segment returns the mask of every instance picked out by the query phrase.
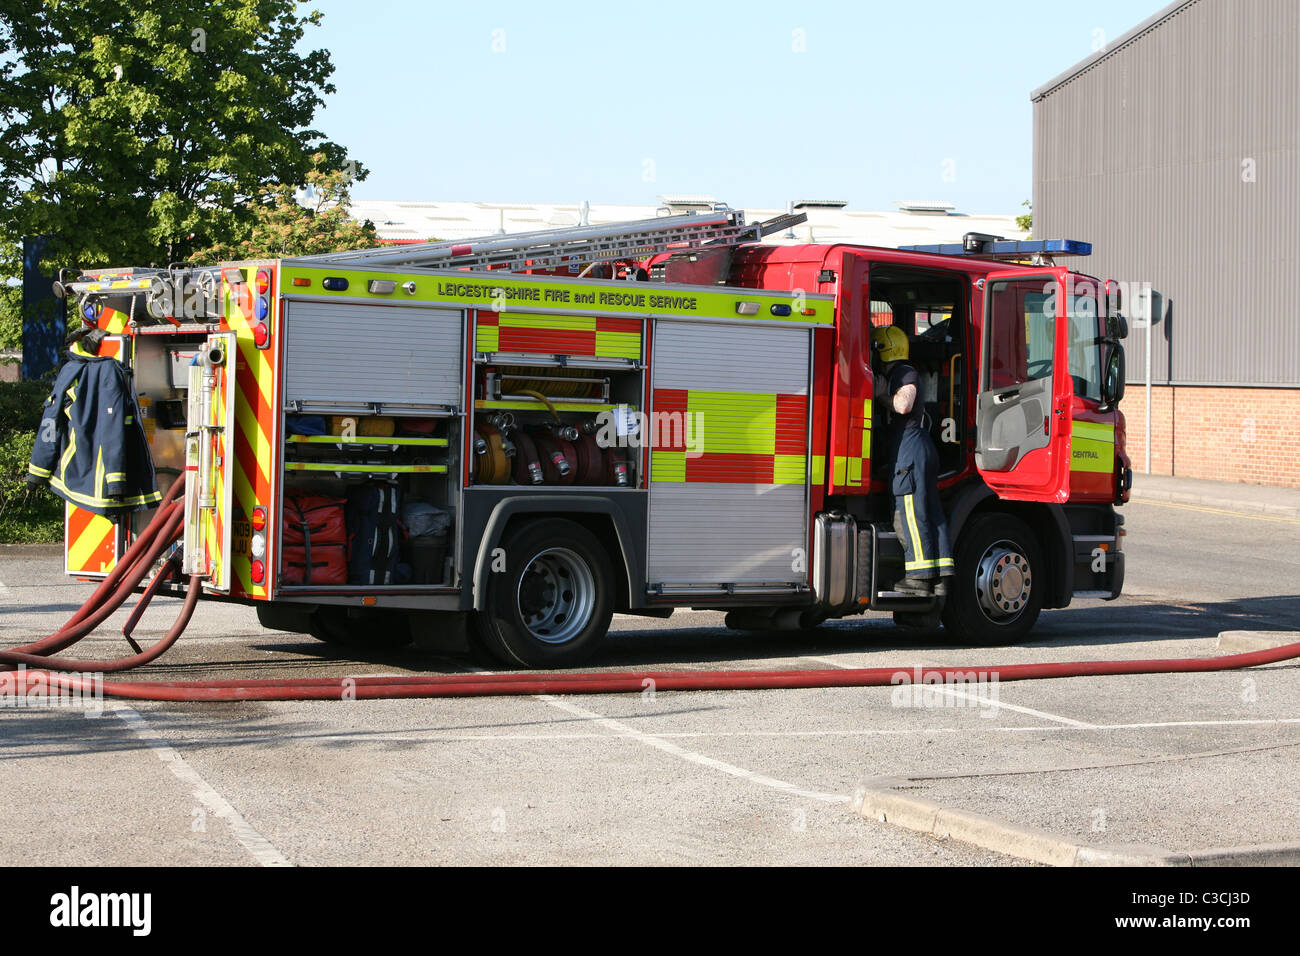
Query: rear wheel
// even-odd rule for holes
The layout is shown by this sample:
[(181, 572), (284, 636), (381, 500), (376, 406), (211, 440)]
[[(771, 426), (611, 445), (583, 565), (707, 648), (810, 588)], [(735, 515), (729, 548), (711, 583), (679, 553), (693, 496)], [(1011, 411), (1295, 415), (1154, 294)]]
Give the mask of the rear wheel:
[(974, 517), (958, 543), (955, 563), (956, 570), (942, 614), (944, 626), (963, 643), (988, 646), (1015, 643), (1026, 639), (1036, 622), (1042, 608), (1047, 581), (1045, 561), (1037, 537), (1023, 521), (1009, 514), (989, 513)]
[(546, 668), (576, 665), (590, 657), (607, 631), (612, 615), (613, 582), (609, 557), (595, 536), (577, 523), (561, 519), (544, 519), (519, 526), (504, 540), (505, 570), (490, 574), (487, 584), (484, 609), (475, 615), (477, 630), (488, 650), (507, 665)]

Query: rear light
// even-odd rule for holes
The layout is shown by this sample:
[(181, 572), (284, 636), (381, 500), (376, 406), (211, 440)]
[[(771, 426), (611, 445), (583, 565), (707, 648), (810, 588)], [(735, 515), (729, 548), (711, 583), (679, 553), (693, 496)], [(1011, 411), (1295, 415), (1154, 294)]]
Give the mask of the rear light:
[(258, 506), (253, 509), (251, 520), (251, 526), (254, 531), (262, 531), (266, 528), (268, 515), (267, 509), (262, 506)]
[(250, 542), (250, 555), (255, 559), (260, 561), (265, 558), (266, 550), (266, 540), (264, 534), (256, 533), (252, 535)]
[(262, 584), (265, 579), (265, 563), (261, 560), (253, 560), (250, 567), (250, 576), (253, 583), (258, 584)]
[(306, 287), (311, 285), (311, 279), (304, 277), (296, 277), (292, 279), (292, 285), (296, 287)]
[(255, 319), (264, 321), (269, 313), (269, 304), (267, 298), (263, 297), (259, 297), (256, 301), (255, 306)]
[(259, 295), (265, 295), (269, 289), (270, 285), (270, 275), (269, 270), (261, 269), (256, 272), (255, 281), (256, 289)]
[(253, 337), (255, 345), (258, 349), (265, 349), (269, 343), (269, 328), (265, 322), (258, 322), (253, 328)]

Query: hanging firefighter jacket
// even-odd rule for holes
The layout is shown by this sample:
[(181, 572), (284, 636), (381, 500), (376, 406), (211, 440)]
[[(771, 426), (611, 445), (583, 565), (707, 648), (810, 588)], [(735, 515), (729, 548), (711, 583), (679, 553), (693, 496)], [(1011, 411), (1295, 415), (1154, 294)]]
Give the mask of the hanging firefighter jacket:
[(89, 356), (73, 351), (58, 373), (43, 412), (28, 470), (27, 483), (37, 485), (47, 482), (57, 495), (85, 510), (108, 516), (129, 512), (154, 505), (161, 500), (129, 370), (114, 358)]

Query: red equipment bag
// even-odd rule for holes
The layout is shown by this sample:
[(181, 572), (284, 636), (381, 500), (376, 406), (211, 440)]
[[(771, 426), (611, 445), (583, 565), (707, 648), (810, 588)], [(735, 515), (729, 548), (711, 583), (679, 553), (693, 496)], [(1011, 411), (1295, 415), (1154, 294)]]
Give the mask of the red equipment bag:
[(285, 497), (282, 543), (286, 546), (326, 544), (346, 544), (347, 538), (343, 499), (317, 495), (299, 494), (289, 492)]
[(347, 558), (345, 544), (313, 544), (309, 549), (302, 546), (288, 546), (284, 548), (280, 583), (286, 585), (304, 584), (309, 585), (342, 585), (347, 583)]
[(289, 491), (285, 496), (282, 535), (283, 556), (280, 584), (334, 585), (347, 583), (347, 533), (343, 499)]
[(434, 436), (438, 428), (439, 420), (432, 418), (397, 418), (397, 434), (401, 436), (422, 437)]

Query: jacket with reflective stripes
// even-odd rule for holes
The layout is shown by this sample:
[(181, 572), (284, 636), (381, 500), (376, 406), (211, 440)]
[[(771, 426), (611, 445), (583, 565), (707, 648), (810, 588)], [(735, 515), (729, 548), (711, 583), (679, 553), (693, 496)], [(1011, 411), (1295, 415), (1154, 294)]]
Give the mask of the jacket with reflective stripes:
[(84, 509), (104, 516), (133, 511), (156, 504), (162, 498), (156, 488), (154, 469), (133, 388), (131, 372), (112, 357), (88, 357), (72, 353), (59, 372), (45, 406), (28, 469), (30, 478), (48, 482), (55, 494)]

